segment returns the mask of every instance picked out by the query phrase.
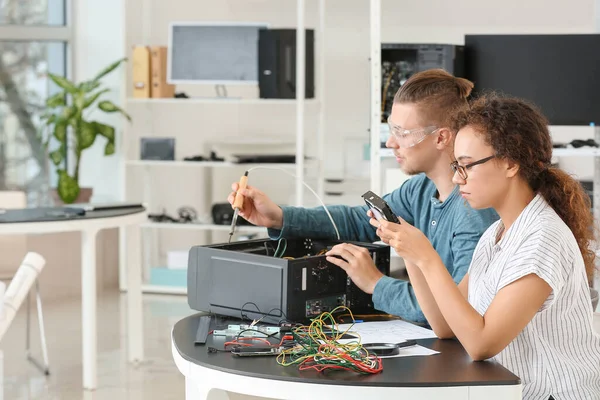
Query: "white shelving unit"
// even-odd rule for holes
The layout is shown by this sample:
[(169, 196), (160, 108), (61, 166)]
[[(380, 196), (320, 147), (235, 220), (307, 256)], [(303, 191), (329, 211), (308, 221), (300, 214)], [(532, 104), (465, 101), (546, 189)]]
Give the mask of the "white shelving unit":
[(371, 191), (378, 194), (383, 195), (382, 188), (380, 135), (381, 125), (381, 0), (370, 0), (370, 74), (371, 78), (370, 113), (370, 159)]
[[(307, 167), (317, 171), (317, 193), (323, 198), (324, 186), (323, 160), (324, 156), (324, 128), (323, 105), (324, 93), (324, 48), (323, 43), (325, 0), (318, 0), (319, 25), (316, 29), (315, 99), (305, 99), (305, 0), (296, 0), (296, 99), (271, 99), (224, 97), (176, 98), (136, 98), (124, 96), (123, 100), (126, 109), (133, 107), (142, 108), (143, 112), (153, 113), (163, 107), (178, 107), (212, 105), (243, 107), (248, 105), (269, 107), (283, 105), (295, 108), (295, 139), (293, 143), (295, 147), (296, 164), (241, 164), (229, 162), (196, 161), (149, 161), (126, 158), (123, 162), (123, 176), (134, 174), (142, 180), (144, 202), (152, 206), (152, 196), (153, 174), (158, 170), (176, 174), (191, 168), (201, 168), (209, 175), (216, 169), (229, 168), (241, 171), (253, 167), (281, 168), (289, 171), (295, 175), (295, 204), (299, 206), (304, 204), (304, 183)], [(231, 227), (222, 225), (191, 223), (163, 223), (150, 221), (142, 225), (145, 252), (148, 257), (149, 240), (156, 241), (156, 233), (167, 231), (187, 231), (228, 232)], [(317, 150), (312, 159), (305, 160), (305, 105), (315, 104), (319, 114), (317, 124)], [(141, 8), (143, 23), (141, 28), (143, 40), (141, 45), (154, 45), (158, 43), (150, 43), (153, 0), (137, 0), (143, 5)], [(143, 284), (143, 291), (149, 293), (186, 294), (186, 288), (169, 286)], [(237, 226), (236, 233), (255, 233), (266, 234), (266, 229), (252, 226)], [(249, 138), (247, 144), (256, 144), (261, 142), (260, 138), (255, 139)], [(168, 132), (153, 132), (165, 136), (174, 136)], [(128, 81), (123, 93), (130, 93)], [(125, 194), (128, 183), (125, 178), (123, 184)], [(144, 274), (148, 275), (149, 266), (145, 265)], [(126, 43), (125, 48), (131, 48), (132, 43)], [(129, 27), (125, 24), (126, 39)], [(169, 190), (183, 190), (174, 186)], [(127, 131), (123, 134), (127, 141)], [(125, 4), (126, 14), (129, 8)]]
[[(381, 132), (388, 129), (387, 124), (381, 124), (381, 117), (381, 0), (370, 0), (370, 71), (371, 77), (370, 114), (371, 118), (370, 125), (370, 185), (372, 192), (381, 193), (382, 189), (382, 168), (381, 163), (382, 159), (394, 157), (392, 149), (381, 148), (380, 139)], [(553, 158), (570, 157), (594, 157), (594, 176), (593, 211), (596, 224), (600, 226), (600, 148), (558, 148), (553, 150)], [(594, 125), (594, 140), (600, 144), (600, 128)], [(596, 274), (594, 288), (600, 288), (600, 274)]]
[[(245, 169), (255, 167), (266, 167), (290, 169), (296, 169), (296, 163), (280, 163), (258, 164), (259, 163), (247, 164), (237, 163), (222, 161), (224, 162), (204, 161), (165, 161), (143, 160), (129, 160), (124, 163), (130, 166), (149, 167), (172, 168), (226, 168), (237, 167), (241, 169)], [(309, 160), (304, 162), (306, 164), (316, 163), (313, 160)]]
[[(568, 148), (564, 149), (553, 149), (553, 158), (568, 157), (594, 157), (593, 196), (593, 210), (594, 218), (597, 228), (600, 224), (600, 149), (596, 148)], [(594, 140), (598, 143), (600, 143), (600, 127), (593, 127), (594, 131)], [(593, 285), (596, 289), (600, 288), (600, 273), (596, 273), (596, 276)], [(596, 249), (597, 255), (600, 250)]]
[(600, 148), (557, 148), (553, 150), (553, 157), (593, 157), (600, 156)]
[[(595, 157), (600, 156), (600, 148), (558, 148), (553, 150), (553, 156), (558, 158), (563, 157)], [(388, 148), (381, 148), (379, 152), (379, 158), (389, 158), (394, 157), (393, 150)]]
[[(295, 105), (297, 101), (296, 99), (269, 99), (247, 98), (223, 97), (208, 98), (200, 97), (198, 98), (127, 98), (127, 103), (137, 103), (153, 105), (174, 104), (258, 104), (268, 106), (275, 104), (284, 104)], [(303, 99), (307, 103), (312, 103), (319, 102), (318, 99), (311, 98), (313, 99)]]

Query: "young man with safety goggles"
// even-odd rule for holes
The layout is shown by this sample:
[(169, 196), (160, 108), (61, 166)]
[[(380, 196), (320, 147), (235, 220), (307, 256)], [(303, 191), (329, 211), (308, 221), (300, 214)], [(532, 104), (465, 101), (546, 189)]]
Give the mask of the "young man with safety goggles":
[[(424, 233), (440, 256), (457, 285), (466, 273), (479, 238), (498, 217), (494, 210), (474, 210), (461, 199), (457, 186), (452, 182), (453, 172), (449, 166), (452, 161), (455, 132), (449, 128), (451, 113), (468, 107), (467, 99), (473, 87), (471, 82), (438, 69), (421, 72), (414, 75), (403, 85), (396, 95), (389, 120), (390, 134), (385, 146), (392, 149), (401, 168), (406, 174), (414, 175), (397, 189), (383, 197), (394, 213)], [(347, 243), (333, 247), (327, 260), (346, 270), (358, 286), (372, 295), (375, 308), (420, 323), (426, 323), (425, 317), (418, 303), (413, 289), (409, 282), (385, 276), (378, 270), (366, 249)], [(239, 191), (245, 197), (240, 215), (255, 225), (267, 227), (271, 239), (299, 237), (324, 238), (336, 239), (336, 233), (323, 208), (279, 207), (258, 189), (250, 186)], [(368, 223), (371, 215), (366, 206), (351, 207), (339, 205), (328, 207), (343, 241), (373, 242), (378, 240), (375, 229)], [(228, 201), (233, 204), (238, 185), (234, 182)]]

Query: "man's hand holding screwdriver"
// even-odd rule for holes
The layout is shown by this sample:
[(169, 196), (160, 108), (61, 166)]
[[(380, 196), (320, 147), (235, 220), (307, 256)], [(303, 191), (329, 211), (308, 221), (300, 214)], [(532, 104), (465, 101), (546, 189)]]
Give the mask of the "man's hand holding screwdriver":
[[(245, 189), (241, 189), (240, 194), (244, 197), (243, 204), (239, 211), (239, 215), (254, 225), (275, 229), (281, 229), (283, 225), (283, 210), (269, 198), (269, 197), (259, 190), (251, 186), (247, 186)], [(239, 188), (239, 182), (232, 183), (232, 192), (228, 197), (228, 202), (233, 205), (236, 194)]]

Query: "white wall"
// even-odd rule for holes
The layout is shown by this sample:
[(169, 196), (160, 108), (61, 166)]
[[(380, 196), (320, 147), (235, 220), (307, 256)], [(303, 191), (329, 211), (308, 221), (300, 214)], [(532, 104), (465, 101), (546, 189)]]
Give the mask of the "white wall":
[[(556, 2), (550, 2), (542, 0), (531, 0), (527, 1), (513, 0), (500, 2), (469, 0), (458, 2), (449, 2), (442, 0), (433, 0), (408, 5), (406, 1), (382, 0), (382, 42), (404, 42), (413, 43), (434, 42), (464, 45), (464, 34), (542, 34), (593, 33), (597, 32), (597, 13), (596, 0), (584, 0)], [(593, 158), (560, 158), (560, 166), (580, 179), (593, 179)], [(569, 142), (575, 138), (586, 139), (595, 137), (592, 129), (588, 127), (552, 126), (551, 132), (555, 141)]]
[(464, 44), (464, 34), (508, 33), (588, 33), (595, 32), (595, 0), (560, 1), (530, 0), (485, 1), (469, 0), (450, 2), (442, 0), (430, 0), (426, 2), (414, 2), (387, 0), (382, 0), (382, 41), (391, 41), (401, 40), (409, 42), (444, 42), (456, 44)]
[[(129, 55), (132, 44), (167, 44), (168, 22), (175, 20), (202, 20), (265, 21), (276, 27), (295, 27), (295, 0), (225, 0), (217, 2), (209, 0), (128, 0), (127, 32), (123, 32), (124, 0), (110, 0), (99, 2), (81, 0), (76, 2), (76, 50), (75, 74), (80, 79), (89, 78), (101, 67), (125, 54)], [(466, 33), (588, 33), (596, 31), (596, 12), (594, 0), (583, 0), (549, 3), (544, 0), (492, 2), (472, 0), (451, 3), (441, 0), (418, 2), (382, 0), (382, 40), (386, 42), (438, 42), (462, 44)], [(365, 167), (369, 165), (363, 158), (362, 146), (368, 142), (369, 113), (368, 26), (368, 0), (326, 0), (325, 84), (326, 100), (326, 142), (328, 150), (325, 165), (327, 177), (365, 176)], [(102, 157), (103, 143), (97, 143), (85, 156), (82, 172), (82, 185), (93, 185), (98, 198), (120, 198), (120, 189), (119, 156)], [(587, 177), (592, 165), (590, 160), (568, 161), (561, 163), (581, 177)], [(317, 0), (307, 0), (306, 25), (312, 29), (317, 25)], [(106, 80), (115, 90), (109, 98), (121, 103), (119, 73), (115, 73)], [(231, 88), (229, 94), (256, 97), (258, 91)], [(203, 92), (191, 87), (182, 88), (190, 93), (212, 94), (212, 87), (207, 87)], [(123, 119), (102, 116), (106, 121), (122, 126)], [(553, 128), (559, 134), (570, 135), (572, 128)], [(289, 115), (289, 124), (293, 127), (294, 115), (293, 110)], [(126, 63), (125, 68), (128, 76), (130, 67)]]
[[(123, 22), (125, 6), (123, 0), (76, 0), (72, 1), (74, 9), (74, 77), (79, 81), (93, 78), (99, 71), (111, 63), (125, 56)], [(118, 200), (122, 197), (121, 188), (120, 156), (118, 153), (109, 157), (104, 156), (105, 138), (98, 137), (94, 145), (83, 153), (80, 175), (80, 186), (94, 187), (94, 196), (92, 200), (97, 202)], [(105, 87), (109, 88), (113, 91), (103, 95), (102, 99), (110, 100), (118, 105), (122, 105), (122, 86), (126, 70), (130, 67), (127, 63), (104, 78)], [(124, 118), (116, 114), (111, 115), (101, 112), (94, 112), (91, 117), (98, 121), (112, 125), (116, 128), (117, 143), (119, 143), (123, 131)]]

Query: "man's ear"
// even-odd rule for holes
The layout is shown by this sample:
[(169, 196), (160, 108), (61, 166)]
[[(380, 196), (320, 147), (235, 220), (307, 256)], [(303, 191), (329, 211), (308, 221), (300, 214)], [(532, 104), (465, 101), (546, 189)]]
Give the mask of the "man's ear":
[(451, 130), (448, 128), (440, 128), (437, 133), (436, 143), (437, 147), (441, 149), (449, 147), (453, 147), (453, 145), (455, 137), (455, 133)]

